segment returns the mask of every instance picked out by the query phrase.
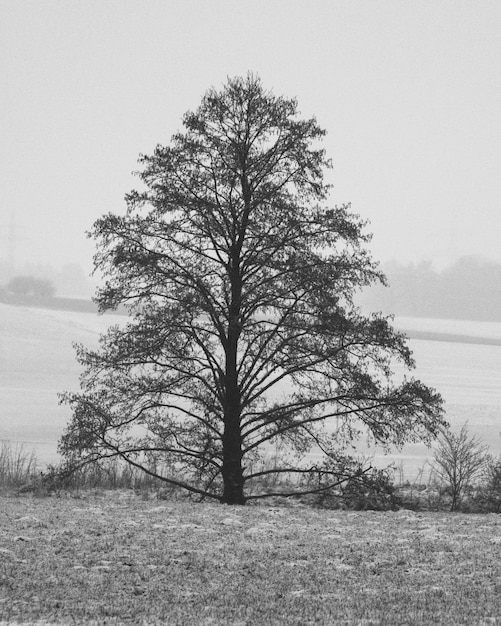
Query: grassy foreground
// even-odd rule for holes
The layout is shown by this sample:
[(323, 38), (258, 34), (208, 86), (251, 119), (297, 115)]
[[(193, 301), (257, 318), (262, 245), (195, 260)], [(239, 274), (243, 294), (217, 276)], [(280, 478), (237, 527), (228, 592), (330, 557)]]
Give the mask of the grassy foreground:
[(118, 491), (73, 498), (0, 497), (0, 623), (106, 624), (340, 624), (501, 624), (501, 516), (434, 513), (326, 511), (300, 506), (252, 506), (237, 508), (214, 504), (143, 500), (129, 492)]

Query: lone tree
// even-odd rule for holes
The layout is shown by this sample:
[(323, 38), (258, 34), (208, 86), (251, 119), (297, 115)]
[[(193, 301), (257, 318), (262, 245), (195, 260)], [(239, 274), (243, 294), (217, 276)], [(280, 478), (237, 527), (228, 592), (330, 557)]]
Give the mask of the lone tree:
[[(78, 347), (78, 359), (85, 367), (80, 393), (65, 393), (62, 400), (72, 406), (73, 417), (60, 443), (60, 450), (73, 467), (116, 457), (174, 485), (228, 504), (244, 504), (248, 498), (264, 496), (244, 489), (267, 475), (311, 476), (316, 468), (308, 463), (307, 452), (325, 453), (330, 460), (330, 469), (323, 471), (322, 490), (348, 477), (342, 449), (357, 436), (368, 433), (377, 443), (398, 444), (419, 439), (429, 441), (443, 424), (440, 395), (413, 379), (392, 383), (392, 366), (396, 361), (410, 369), (414, 364), (404, 338), (380, 315), (362, 316), (352, 301), (358, 289), (384, 279), (363, 246), (370, 238), (363, 232), (365, 224), (345, 206), (324, 207), (329, 189), (322, 177), (329, 163), (318, 144), (325, 134), (314, 119), (299, 119), (296, 102), (267, 92), (256, 76), (230, 79), (222, 91), (208, 90), (197, 110), (184, 115), (184, 132), (174, 135), (169, 147), (157, 146), (152, 156), (141, 156), (143, 190), (128, 194), (126, 215), (107, 214), (95, 223), (92, 234), (99, 242), (94, 264), (107, 278), (96, 299), (102, 311), (126, 304), (130, 312), (129, 324), (109, 329), (96, 352)], [(276, 454), (274, 465), (258, 464), (272, 449)], [(298, 492), (311, 490), (304, 480), (291, 481)]]

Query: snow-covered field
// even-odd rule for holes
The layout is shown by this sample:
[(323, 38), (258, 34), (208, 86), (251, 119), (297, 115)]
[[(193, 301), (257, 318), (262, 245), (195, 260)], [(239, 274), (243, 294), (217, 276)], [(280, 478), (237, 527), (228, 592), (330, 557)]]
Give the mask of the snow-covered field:
[[(93, 314), (19, 307), (0, 304), (0, 440), (24, 443), (27, 449), (34, 447), (42, 464), (56, 461), (57, 442), (70, 416), (67, 406), (59, 406), (57, 394), (62, 391), (78, 389), (79, 366), (76, 362), (72, 344), (76, 342), (91, 346), (97, 345), (99, 335), (111, 325), (125, 322), (124, 316), (109, 315), (101, 316)], [(501, 345), (495, 345), (421, 339), (411, 339), (410, 344), (417, 362), (416, 376), (440, 391), (445, 399), (448, 419), (454, 427), (468, 420), (472, 431), (482, 437), (490, 446), (494, 454), (501, 456)], [(396, 327), (409, 333), (431, 333), (434, 338), (438, 335), (473, 337), (501, 341), (501, 324), (447, 320), (431, 320), (416, 318), (396, 318)], [(430, 453), (423, 445), (413, 445), (387, 457), (376, 456), (377, 464), (386, 464), (390, 461), (402, 462), (407, 475), (416, 474)]]
[(57, 442), (69, 418), (68, 407), (59, 406), (57, 394), (65, 390), (77, 390), (80, 368), (75, 359), (74, 342), (97, 346), (99, 336), (108, 326), (124, 321), (124, 317), (110, 315), (100, 316), (94, 314), (11, 306), (0, 303), (0, 440), (8, 440), (14, 443), (23, 442), (27, 449), (36, 448), (37, 455), (42, 463), (52, 462), (57, 459), (56, 452)]
[(501, 342), (501, 323), (497, 322), (485, 322), (461, 320), (438, 319), (411, 317), (395, 317), (395, 327), (400, 330), (410, 333), (426, 333), (454, 337), (464, 337), (470, 339), (478, 338), (479, 339), (489, 340), (494, 344)]
[(289, 507), (265, 500), (261, 506), (229, 507), (207, 502), (145, 500), (131, 492), (116, 491), (81, 494), (81, 498), (33, 498), (0, 496), (1, 557), (4, 574), (0, 594), (0, 624), (172, 624), (194, 626), (201, 624), (259, 624), (299, 626), (306, 624), (412, 624), (418, 626), (431, 624), (498, 625), (501, 608), (500, 516), (399, 511), (393, 512), (323, 510), (288, 501)]

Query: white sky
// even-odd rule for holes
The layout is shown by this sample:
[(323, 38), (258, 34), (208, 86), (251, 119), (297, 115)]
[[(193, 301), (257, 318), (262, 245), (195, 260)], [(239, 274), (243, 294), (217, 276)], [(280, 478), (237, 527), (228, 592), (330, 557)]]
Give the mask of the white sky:
[(15, 256), (18, 263), (29, 261), (59, 265), (76, 261), (90, 271), (94, 244), (83, 234), (103, 212), (124, 210), (123, 196), (137, 184), (132, 175), (139, 153), (150, 153), (157, 143), (166, 144), (180, 127), (183, 112), (197, 107), (204, 92), (211, 86), (221, 87), (228, 76), (243, 75), (250, 70), (260, 75), (266, 88), (289, 97), (296, 96), (304, 117), (314, 115), (329, 133), (324, 144), (332, 161), (333, 203), (351, 202), (354, 211), (370, 219), (374, 254), (378, 260), (416, 261), (429, 258), (439, 267), (464, 254), (479, 254), (501, 262), (501, 6), (500, 0), (364, 0), (255, 0), (248, 2), (232, 0), (0, 0), (0, 260), (9, 259), (9, 224), (13, 214), (16, 228)]

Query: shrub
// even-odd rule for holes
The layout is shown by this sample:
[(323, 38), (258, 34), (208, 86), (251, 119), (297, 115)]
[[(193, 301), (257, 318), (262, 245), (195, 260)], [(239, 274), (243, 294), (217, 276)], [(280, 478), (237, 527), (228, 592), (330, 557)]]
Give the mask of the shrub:
[[(394, 481), (394, 471), (392, 467), (379, 469), (369, 466), (363, 461), (347, 457), (336, 462), (330, 461), (318, 469), (317, 475), (310, 480), (311, 485), (316, 483), (318, 491), (311, 498), (312, 504), (325, 508), (340, 508), (352, 510), (396, 510), (400, 505), (400, 501)], [(332, 479), (334, 473), (339, 476), (339, 483), (330, 488), (326, 488)]]
[(483, 445), (478, 437), (469, 435), (467, 426), (465, 423), (457, 434), (445, 429), (439, 439), (438, 447), (435, 451), (434, 456), (433, 471), (442, 493), (450, 498), (450, 511), (460, 510), (462, 501), (468, 493), (472, 494), (472, 488), (489, 462), (488, 447)]
[(396, 488), (393, 481), (393, 473), (391, 468), (379, 469), (373, 468), (367, 473), (361, 474), (361, 476), (349, 479), (345, 484), (341, 486), (341, 497), (344, 503), (345, 508), (356, 510), (377, 510), (381, 511), (390, 510), (395, 510), (399, 508), (401, 501), (396, 492)]
[(484, 512), (501, 513), (501, 458), (496, 459), (490, 458), (486, 464), (484, 473), (482, 477), (482, 481), (472, 500), (471, 505), (478, 512)]

